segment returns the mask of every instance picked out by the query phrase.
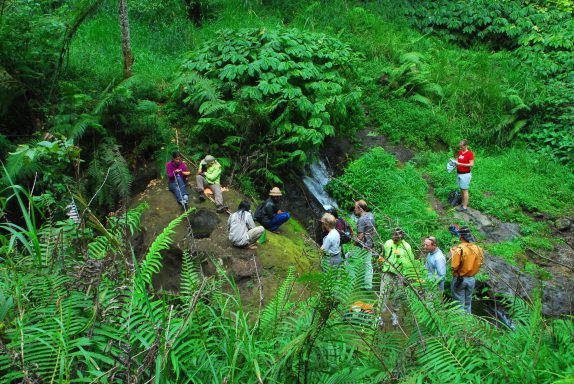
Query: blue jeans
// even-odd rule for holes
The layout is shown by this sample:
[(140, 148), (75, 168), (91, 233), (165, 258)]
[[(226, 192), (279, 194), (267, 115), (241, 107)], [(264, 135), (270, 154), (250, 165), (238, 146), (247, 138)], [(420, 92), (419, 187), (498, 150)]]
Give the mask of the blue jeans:
[(284, 223), (289, 220), (291, 216), (288, 212), (282, 212), (284, 213), (279, 213), (275, 215), (265, 228), (271, 231), (275, 231)]
[(475, 286), (475, 277), (463, 277), (462, 283), (458, 284), (456, 283), (457, 277), (453, 277), (451, 284), (451, 291), (454, 299), (459, 302), (462, 308), (465, 311), (470, 314), (471, 312), (471, 306), (472, 296)]
[(179, 204), (181, 204), (188, 201), (188, 193), (186, 189), (186, 184), (182, 177), (176, 177), (175, 180), (168, 183), (168, 187), (171, 192), (175, 194), (176, 199)]

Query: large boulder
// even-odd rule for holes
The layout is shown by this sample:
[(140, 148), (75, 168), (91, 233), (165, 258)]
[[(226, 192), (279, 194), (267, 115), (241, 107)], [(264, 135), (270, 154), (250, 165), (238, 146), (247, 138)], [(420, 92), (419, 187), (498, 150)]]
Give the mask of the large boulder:
[[(162, 270), (153, 277), (154, 288), (176, 292), (179, 290), (183, 251), (187, 251), (202, 260), (202, 270), (206, 275), (215, 274), (214, 261), (224, 267), (237, 283), (242, 293), (242, 299), (248, 303), (255, 304), (260, 302), (262, 292), (264, 300), (271, 298), (290, 266), (294, 266), (299, 274), (319, 268), (319, 256), (316, 248), (306, 246), (307, 233), (297, 222), (292, 219), (281, 227), (282, 232), (280, 235), (265, 231), (265, 243), (259, 245), (256, 251), (233, 247), (228, 239), (227, 226), (228, 213), (216, 213), (214, 203), (209, 200), (202, 202), (197, 201), (193, 186), (189, 186), (190, 206), (194, 210), (175, 230), (170, 248), (163, 252)], [(133, 206), (146, 201), (150, 208), (143, 212), (141, 220), (141, 231), (136, 240), (136, 253), (139, 260), (143, 257), (151, 244), (169, 223), (184, 211), (176, 202), (174, 195), (169, 191), (165, 180), (157, 179), (151, 181), (146, 189), (134, 199)], [(245, 197), (236, 191), (230, 189), (223, 192), (224, 203), (233, 211)]]

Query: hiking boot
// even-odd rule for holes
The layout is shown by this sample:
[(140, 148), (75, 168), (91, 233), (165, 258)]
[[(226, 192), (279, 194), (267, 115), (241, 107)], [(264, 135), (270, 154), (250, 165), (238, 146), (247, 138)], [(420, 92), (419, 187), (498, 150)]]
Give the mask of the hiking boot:
[(464, 206), (459, 206), (456, 210), (459, 212), (467, 212), (468, 210), (469, 209), (462, 207)]
[(200, 193), (198, 197), (198, 198), (200, 202), (204, 202), (206, 199), (206, 197), (204, 193)]
[(219, 205), (221, 206), (216, 207), (216, 211), (217, 213), (221, 213), (225, 212), (228, 208), (228, 207), (224, 205)]

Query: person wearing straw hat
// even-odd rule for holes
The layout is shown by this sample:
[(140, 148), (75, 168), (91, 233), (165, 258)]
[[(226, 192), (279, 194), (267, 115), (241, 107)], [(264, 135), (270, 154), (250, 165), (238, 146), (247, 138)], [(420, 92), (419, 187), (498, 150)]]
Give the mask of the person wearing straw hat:
[(463, 310), (470, 314), (471, 310), (472, 295), (475, 287), (475, 275), (479, 272), (484, 257), (482, 248), (477, 245), (475, 237), (472, 234), (468, 226), (459, 227), (454, 224), (449, 227), (450, 232), (460, 237), (461, 243), (450, 250), (452, 256), (451, 263), (453, 278), (451, 284), (451, 291), (454, 299), (459, 302)]
[(198, 198), (201, 202), (205, 201), (206, 197), (204, 192), (206, 187), (209, 187), (213, 193), (216, 206), (216, 210), (218, 213), (225, 212), (228, 207), (223, 204), (223, 199), (220, 182), (220, 178), (222, 171), (222, 167), (212, 155), (206, 155), (204, 159), (200, 163), (196, 177), (196, 187), (199, 194)]
[(270, 190), (268, 199), (257, 208), (255, 214), (255, 219), (262, 224), (264, 228), (277, 233), (280, 226), (290, 219), (290, 215), (289, 212), (283, 212), (277, 208), (282, 196), (281, 190), (277, 187), (274, 187)]
[(322, 226), (324, 231), (328, 232), (326, 236), (323, 239), (321, 250), (329, 257), (328, 262), (330, 267), (338, 267), (341, 263), (341, 256), (340, 235), (336, 228), (337, 219), (333, 215), (329, 213), (325, 213), (321, 219)]
[(176, 151), (172, 153), (172, 160), (166, 163), (166, 171), (168, 179), (168, 187), (171, 192), (174, 193), (177, 202), (182, 205), (183, 209), (187, 211), (188, 205), (188, 193), (186, 188), (187, 184), (187, 179), (191, 173), (188, 170), (187, 165), (183, 162), (181, 153)]

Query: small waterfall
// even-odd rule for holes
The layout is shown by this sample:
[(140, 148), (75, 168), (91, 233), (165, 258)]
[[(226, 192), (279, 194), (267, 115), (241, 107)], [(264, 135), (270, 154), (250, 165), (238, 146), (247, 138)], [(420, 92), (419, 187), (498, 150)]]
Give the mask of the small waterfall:
[(335, 200), (330, 197), (324, 189), (330, 179), (328, 168), (322, 160), (318, 159), (311, 164), (307, 175), (303, 177), (303, 182), (309, 191), (317, 200), (321, 204), (325, 210), (332, 208), (339, 208)]

